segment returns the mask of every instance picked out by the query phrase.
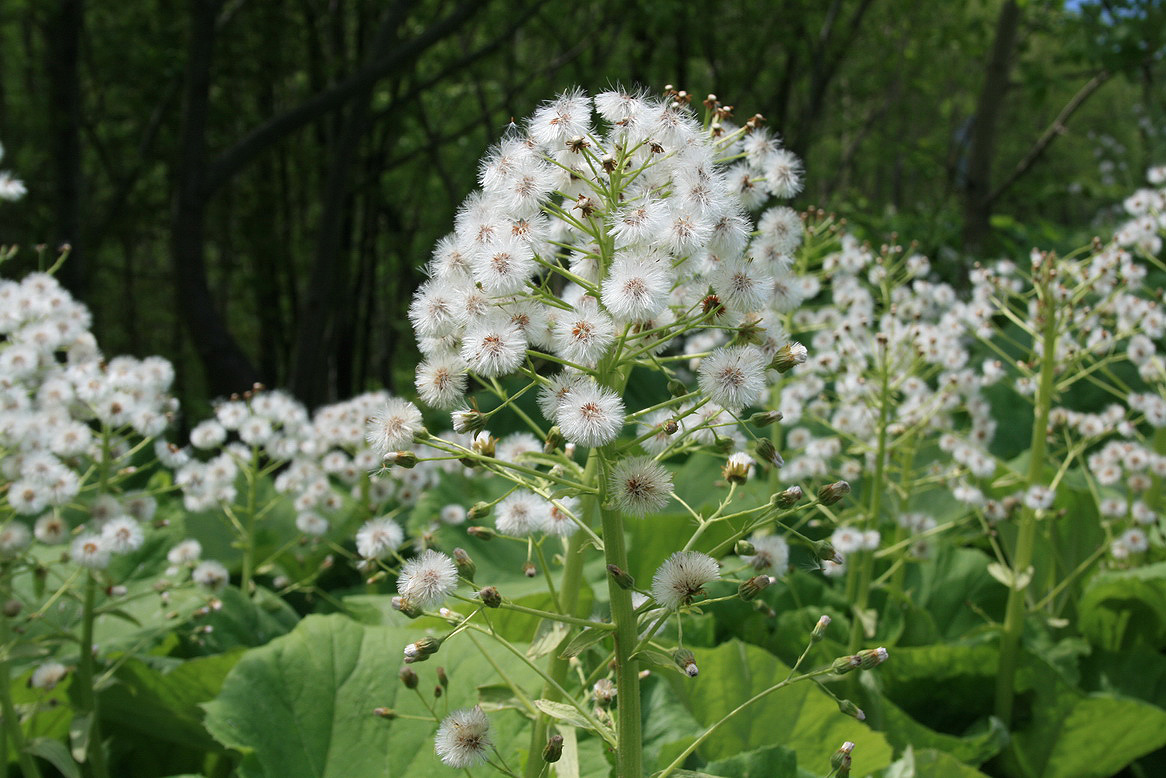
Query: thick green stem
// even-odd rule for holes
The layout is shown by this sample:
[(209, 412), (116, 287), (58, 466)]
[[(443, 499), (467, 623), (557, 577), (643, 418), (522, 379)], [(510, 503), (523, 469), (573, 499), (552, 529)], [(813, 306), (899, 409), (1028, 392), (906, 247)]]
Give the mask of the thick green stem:
[[(575, 532), (568, 543), (560, 591), (560, 603), (563, 614), (578, 616), (579, 595), (582, 584), (583, 557), (582, 548), (586, 536), (581, 532)], [(546, 744), (549, 719), (547, 715), (541, 713), (536, 717), (532, 733), (529, 753), (524, 772), (524, 778), (537, 778), (546, 766), (539, 756)], [(550, 656), (546, 670), (554, 684), (547, 682), (542, 691), (542, 698), (560, 702), (558, 688), (562, 687), (566, 679), (569, 667), (568, 660), (559, 657), (559, 651), (555, 649)], [(598, 497), (592, 493), (582, 496), (581, 517), (590, 525), (598, 512)], [(599, 474), (598, 454), (593, 451), (588, 461), (583, 477), (584, 483), (593, 483)]]
[(85, 588), (79, 663), (76, 678), (78, 686), (78, 716), (88, 716), (87, 748), (86, 752), (90, 773), (95, 778), (108, 778), (108, 769), (102, 740), (97, 698), (94, 683), (96, 677), (93, 634), (94, 630), (96, 593), (98, 584), (95, 577), (91, 571), (87, 576)]
[[(631, 597), (632, 592), (621, 587), (613, 576), (608, 576), (609, 595), (613, 622), (615, 626), (615, 661), (619, 711), (617, 729), (617, 777), (622, 778), (639, 778), (643, 775), (642, 764), (641, 707), (639, 669), (639, 662), (632, 657), (638, 643), (637, 622)], [(600, 503), (605, 549), (605, 562), (626, 571), (628, 567), (623, 521), (619, 511), (605, 507), (608, 476), (612, 464), (601, 454)]]
[[(874, 476), (868, 481), (868, 508), (861, 527), (864, 531), (877, 526), (884, 484), (887, 449), (887, 431), (891, 401), (889, 382), (889, 355), (886, 341), (879, 339), (880, 369), (879, 415)], [(849, 644), (850, 653), (857, 651), (864, 638), (863, 615), (868, 607), (874, 562), (874, 550), (862, 550), (857, 556), (857, 571), (852, 571), (848, 576), (848, 592), (854, 613)]]
[[(1000, 645), (1000, 654), (997, 677), (995, 714), (1006, 726), (1011, 724), (1015, 691), (1014, 686), (1025, 614), (1025, 590), (1030, 580), (1027, 571), (1032, 563), (1037, 529), (1036, 511), (1027, 507), (1021, 512), (1020, 523), (1012, 565), (1012, 577)], [(1054, 387), (1057, 331), (1055, 310), (1049, 282), (1043, 278), (1037, 292), (1040, 296), (1039, 311), (1043, 318), (1040, 380), (1036, 392), (1027, 484), (1029, 488), (1041, 483), (1047, 446), (1047, 429)]]

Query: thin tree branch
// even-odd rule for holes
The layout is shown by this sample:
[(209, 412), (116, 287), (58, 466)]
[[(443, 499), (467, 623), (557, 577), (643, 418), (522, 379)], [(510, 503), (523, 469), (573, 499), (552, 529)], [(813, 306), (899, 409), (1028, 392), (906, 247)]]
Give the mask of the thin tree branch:
[(989, 203), (996, 201), (1005, 191), (1030, 170), (1056, 138), (1067, 130), (1066, 123), (1077, 109), (1113, 75), (1107, 70), (1102, 70), (1081, 87), (1075, 95), (1067, 102), (1058, 115), (1016, 166), (1010, 175), (992, 190), (987, 199)]

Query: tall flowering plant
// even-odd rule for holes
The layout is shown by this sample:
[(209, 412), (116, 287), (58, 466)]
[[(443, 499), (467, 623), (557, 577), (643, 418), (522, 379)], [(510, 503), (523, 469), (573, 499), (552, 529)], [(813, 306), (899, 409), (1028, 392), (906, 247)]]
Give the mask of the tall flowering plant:
[[(472, 612), (439, 609), (454, 629), (407, 645), (405, 662), (423, 661), (456, 632), (483, 633), (521, 654), (492, 630), (489, 610), (511, 607), (564, 627), (559, 648), (538, 672), (545, 685), (535, 705), (530, 753), (557, 759), (550, 720), (568, 720), (602, 736), (615, 751), (618, 775), (642, 775), (640, 675), (661, 656), (691, 677), (698, 673), (694, 654), (683, 646), (680, 617), (724, 577), (718, 558), (736, 549), (743, 555), (737, 589), (724, 597), (750, 600), (785, 571), (789, 547), (773, 526), (802, 498), (800, 489), (776, 489), (780, 457), (762, 428), (781, 418), (775, 412), (750, 414), (779, 375), (805, 360), (806, 349), (788, 341), (779, 318), (800, 300), (790, 256), (802, 238), (801, 220), (789, 207), (772, 207), (755, 223), (749, 212), (773, 198), (789, 198), (801, 190), (801, 163), (755, 117), (739, 128), (730, 123), (730, 109), (709, 96), (701, 122), (683, 92), (670, 91), (661, 100), (617, 89), (591, 97), (573, 90), (540, 107), (523, 127), (514, 127), (480, 164), (480, 189), (469, 196), (457, 214), (454, 232), (439, 241), (409, 312), (423, 357), (415, 383), (423, 403), (452, 413), (453, 434), (436, 437), (423, 428), (421, 411), (405, 400), (389, 399), (369, 422), (366, 439), (387, 464), (413, 468), (418, 462), (455, 461), (506, 481), (502, 496), (472, 506), (469, 518), (494, 522), (474, 532), (527, 545), (529, 575), (544, 567), (554, 612), (515, 604), (491, 585), (465, 596), (458, 589), (474, 579), (474, 563), (464, 551), (427, 549), (398, 566), (396, 607), (411, 616), (462, 601)], [(689, 520), (676, 528), (676, 549), (644, 587), (629, 576), (628, 524), (677, 504)], [(437, 754), (451, 767), (467, 767), (487, 761), (509, 773), (504, 757), (491, 749), (487, 717), (472, 708), (444, 719), (437, 734)], [(707, 455), (723, 458), (723, 495), (711, 511), (691, 506), (678, 495), (669, 462)], [(581, 610), (585, 559), (601, 552), (607, 575), (607, 606), (598, 617)], [(799, 680), (876, 665), (886, 652), (875, 652), (789, 677), (754, 699)], [(576, 690), (568, 680), (568, 659), (597, 644), (611, 649), (607, 659), (585, 667)], [(773, 499), (747, 501), (739, 490), (759, 465), (768, 469)], [(496, 415), (515, 413), (529, 431), (502, 443), (488, 431)], [(664, 772), (670, 773), (737, 709), (708, 730)], [(547, 566), (546, 548), (562, 560), (557, 587)], [(677, 631), (672, 655), (660, 650), (667, 624)], [(847, 491), (838, 483), (820, 498), (835, 502)], [(536, 394), (541, 420), (520, 400)], [(537, 776), (543, 764), (531, 757), (525, 774)], [(833, 557), (828, 544), (817, 543), (818, 556)], [(861, 713), (842, 700), (843, 712)]]

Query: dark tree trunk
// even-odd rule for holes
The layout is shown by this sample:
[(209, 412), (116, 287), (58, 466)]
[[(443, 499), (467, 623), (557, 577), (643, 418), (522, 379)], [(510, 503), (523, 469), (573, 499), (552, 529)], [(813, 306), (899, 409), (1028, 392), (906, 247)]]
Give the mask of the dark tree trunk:
[(204, 175), (206, 167), (206, 133), (208, 121), (210, 81), (219, 0), (190, 0), (191, 29), (183, 99), (183, 116), (174, 179), (175, 196), (170, 225), (171, 255), (178, 309), (206, 375), (206, 383), (212, 394), (224, 395), (248, 389), (261, 378), (232, 336), (216, 309), (208, 284), (205, 257), (206, 216), (208, 197)]
[(962, 189), (964, 208), (963, 243), (965, 251), (975, 253), (982, 250), (990, 234), (991, 198), (992, 189), (991, 176), (995, 154), (996, 136), (1010, 77), (1021, 16), (1016, 0), (1007, 0), (1002, 6), (998, 17), (993, 46), (976, 109), (970, 144), (966, 174)]
[(52, 155), (54, 233), (56, 245), (69, 244), (72, 248), (70, 259), (61, 267), (60, 278), (75, 296), (85, 299), (88, 283), (88, 271), (82, 238), (83, 182), (81, 139), (82, 106), (79, 69), (80, 45), (84, 21), (84, 0), (56, 0), (44, 28), (49, 99), (50, 139)]

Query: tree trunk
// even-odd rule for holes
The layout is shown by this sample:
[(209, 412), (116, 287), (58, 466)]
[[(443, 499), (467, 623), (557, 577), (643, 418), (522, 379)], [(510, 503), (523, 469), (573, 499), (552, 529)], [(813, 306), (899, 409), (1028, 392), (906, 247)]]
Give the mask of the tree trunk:
[(53, 206), (55, 242), (58, 246), (68, 244), (72, 247), (70, 257), (60, 271), (61, 282), (78, 298), (85, 299), (88, 283), (88, 271), (82, 238), (83, 182), (81, 139), (82, 104), (79, 81), (80, 42), (84, 23), (84, 0), (57, 0), (44, 27), (49, 98), (50, 140), (53, 165)]
[(246, 390), (259, 380), (259, 374), (232, 336), (217, 311), (208, 285), (205, 258), (207, 194), (204, 175), (206, 164), (206, 132), (208, 119), (210, 78), (216, 31), (215, 22), (220, 0), (190, 0), (191, 31), (183, 99), (183, 116), (174, 179), (175, 196), (170, 224), (172, 268), (177, 296), (177, 307), (206, 375), (206, 382), (211, 394), (223, 395)]
[(992, 189), (991, 176), (995, 153), (996, 135), (1003, 107), (1003, 100), (1009, 84), (1020, 21), (1020, 10), (1015, 0), (1005, 0), (998, 17), (991, 57), (987, 67), (974, 118), (966, 174), (963, 184), (964, 218), (963, 240), (964, 250), (970, 253), (982, 251), (990, 234), (991, 198)]

